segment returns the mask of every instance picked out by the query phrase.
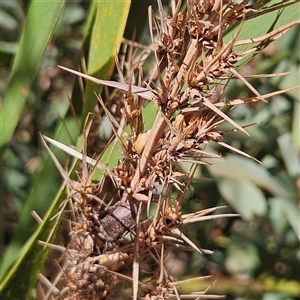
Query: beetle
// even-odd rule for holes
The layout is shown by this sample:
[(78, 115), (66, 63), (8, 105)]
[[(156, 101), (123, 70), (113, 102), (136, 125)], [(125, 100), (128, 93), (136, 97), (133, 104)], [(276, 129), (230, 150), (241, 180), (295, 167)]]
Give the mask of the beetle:
[(121, 203), (114, 206), (113, 210), (108, 213), (103, 219), (99, 220), (97, 216), (95, 216), (95, 224), (94, 228), (97, 232), (97, 235), (101, 240), (111, 242), (117, 241), (126, 231), (130, 231), (130, 227), (134, 224), (136, 216), (137, 209), (135, 204), (129, 203)]

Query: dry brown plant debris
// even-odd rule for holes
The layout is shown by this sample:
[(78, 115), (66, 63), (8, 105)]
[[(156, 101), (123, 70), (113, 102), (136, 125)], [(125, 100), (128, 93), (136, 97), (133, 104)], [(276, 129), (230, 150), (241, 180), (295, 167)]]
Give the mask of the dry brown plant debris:
[[(266, 12), (258, 7), (249, 5), (247, 0), (240, 3), (232, 1), (189, 1), (185, 12), (180, 11), (182, 1), (178, 1), (170, 17), (166, 17), (160, 0), (158, 1), (159, 17), (155, 16), (153, 10), (149, 7), (149, 20), (151, 31), (152, 47), (145, 47), (135, 43), (124, 41), (133, 54), (128, 62), (120, 60), (117, 64), (120, 74), (120, 82), (100, 80), (75, 71), (68, 70), (93, 82), (114, 87), (123, 91), (122, 98), (115, 102), (122, 103), (121, 115), (107, 108), (98, 95), (101, 106), (112, 126), (115, 138), (113, 145), (120, 143), (123, 157), (112, 170), (87, 156), (87, 132), (82, 155), (56, 141), (57, 146), (83, 161), (77, 171), (77, 180), (73, 181), (53, 157), (67, 184), (68, 196), (61, 207), (61, 212), (55, 217), (59, 219), (63, 214), (65, 219), (69, 218), (69, 244), (65, 247), (51, 246), (64, 252), (59, 262), (59, 273), (45, 291), (45, 298), (82, 299), (112, 299), (122, 282), (126, 282), (124, 289), (135, 299), (217, 299), (223, 296), (210, 295), (205, 291), (180, 296), (179, 285), (187, 281), (177, 281), (171, 277), (164, 264), (165, 257), (172, 249), (210, 253), (210, 250), (200, 249), (181, 231), (185, 224), (231, 215), (211, 215), (218, 207), (183, 215), (181, 208), (197, 165), (214, 163), (222, 157), (206, 150), (208, 142), (215, 142), (250, 158), (254, 158), (222, 142), (223, 135), (229, 133), (221, 131), (219, 127), (223, 122), (228, 122), (233, 126), (230, 132), (238, 130), (248, 135), (247, 130), (229, 118), (226, 112), (241, 104), (263, 101), (284, 91), (261, 96), (236, 69), (240, 61), (260, 51), (256, 43), (269, 43), (283, 34), (293, 23), (252, 40), (238, 41), (239, 30), (228, 43), (223, 44), (223, 32), (236, 22), (241, 29), (244, 21)], [(256, 96), (251, 98), (223, 100), (225, 89), (231, 79), (240, 79)], [(157, 108), (156, 118), (151, 129), (144, 130), (142, 113), (145, 99), (153, 102)], [(152, 54), (155, 58), (155, 68), (148, 73), (146, 87), (141, 87), (141, 68), (145, 59)], [(179, 162), (193, 162), (190, 173), (184, 174), (175, 168)], [(104, 174), (98, 182), (93, 179), (93, 173), (99, 167)], [(246, 50), (237, 52), (236, 47), (247, 44), (254, 45)], [(124, 130), (128, 124), (130, 128), (130, 134)], [(44, 137), (49, 142), (56, 144), (54, 140)]]

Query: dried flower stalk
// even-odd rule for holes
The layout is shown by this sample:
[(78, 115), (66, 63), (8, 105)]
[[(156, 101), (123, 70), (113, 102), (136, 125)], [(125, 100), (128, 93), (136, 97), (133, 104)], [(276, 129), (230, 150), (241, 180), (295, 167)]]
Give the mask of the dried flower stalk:
[[(285, 31), (299, 22), (295, 22), (254, 39), (238, 41), (239, 29), (228, 44), (223, 44), (223, 33), (232, 25), (238, 22), (240, 30), (244, 21), (266, 12), (256, 5), (249, 5), (247, 0), (237, 4), (232, 1), (198, 1), (188, 0), (186, 13), (180, 12), (181, 0), (177, 4), (171, 17), (165, 17), (161, 2), (158, 0), (159, 18), (149, 7), (149, 21), (151, 30), (152, 48), (157, 63), (146, 88), (134, 85), (132, 73), (137, 82), (141, 82), (139, 75), (141, 55), (131, 61), (129, 70), (124, 70), (125, 62), (118, 63), (122, 79), (121, 83), (97, 79), (75, 71), (69, 71), (100, 84), (111, 86), (124, 91), (122, 100), (123, 106), (121, 116), (113, 115), (105, 106), (100, 96), (99, 100), (112, 126), (116, 142), (122, 146), (123, 159), (111, 170), (86, 156), (87, 141), (82, 154), (75, 155), (83, 159), (77, 181), (71, 181), (61, 167), (57, 164), (68, 185), (68, 197), (62, 207), (62, 213), (69, 202), (70, 218), (70, 242), (63, 252), (59, 276), (63, 281), (63, 289), (58, 282), (55, 288), (51, 285), (46, 298), (52, 293), (63, 299), (111, 299), (121, 282), (128, 282), (128, 286), (132, 286), (131, 295), (135, 299), (216, 299), (222, 296), (209, 295), (205, 291), (180, 296), (178, 288), (183, 282), (177, 281), (169, 275), (163, 261), (172, 248), (210, 253), (210, 251), (198, 248), (182, 231), (184, 224), (212, 219), (218, 217), (231, 217), (227, 214), (210, 216), (213, 209), (182, 215), (181, 208), (197, 164), (212, 164), (221, 157), (205, 150), (207, 143), (212, 141), (248, 157), (253, 157), (222, 142), (223, 135), (229, 133), (221, 131), (219, 127), (223, 122), (228, 122), (233, 126), (230, 132), (238, 130), (248, 135), (246, 129), (230, 119), (224, 111), (226, 107), (233, 108), (237, 105), (261, 101), (285, 91), (262, 95), (236, 70), (240, 61), (254, 54), (260, 48), (253, 43), (268, 43), (282, 35)], [(251, 98), (222, 100), (229, 81), (237, 78), (242, 81), (256, 96)], [(159, 110), (151, 130), (144, 130), (142, 114), (144, 99), (152, 101)], [(176, 163), (186, 161), (194, 164), (188, 175), (176, 170)], [(95, 168), (101, 168), (105, 174), (98, 183), (92, 180)], [(147, 266), (151, 265), (151, 277), (148, 281), (140, 280), (147, 271)], [(254, 46), (247, 50), (236, 50), (238, 46), (248, 44)], [(126, 124), (131, 128), (130, 134), (125, 132)], [(70, 148), (55, 143), (70, 153)], [(162, 191), (158, 196), (155, 192), (159, 187)], [(171, 197), (175, 190), (177, 195), (176, 200)], [(150, 210), (156, 212), (150, 216)], [(52, 143), (51, 139), (44, 138)]]

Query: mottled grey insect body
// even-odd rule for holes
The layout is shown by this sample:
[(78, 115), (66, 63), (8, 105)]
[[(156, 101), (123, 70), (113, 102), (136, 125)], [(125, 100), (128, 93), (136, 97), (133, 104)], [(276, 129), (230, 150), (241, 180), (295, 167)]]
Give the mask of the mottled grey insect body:
[(100, 221), (101, 225), (101, 236), (99, 233), (99, 237), (107, 241), (115, 241), (121, 237), (126, 231), (130, 231), (130, 227), (134, 224), (136, 215), (136, 205), (127, 203), (125, 204), (118, 204), (112, 212), (107, 215)]

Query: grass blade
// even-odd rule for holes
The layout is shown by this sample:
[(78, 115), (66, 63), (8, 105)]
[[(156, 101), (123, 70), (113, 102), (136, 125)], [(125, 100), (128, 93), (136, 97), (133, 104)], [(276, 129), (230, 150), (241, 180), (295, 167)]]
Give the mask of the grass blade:
[[(31, 215), (31, 211), (36, 211), (38, 215), (43, 216), (51, 204), (62, 182), (61, 177), (56, 167), (50, 157), (46, 156), (43, 162), (41, 170), (36, 178), (23, 210), (14, 235), (12, 240), (1, 261), (0, 271), (3, 276), (11, 264), (19, 258), (23, 246), (33, 232), (32, 230), (36, 223)], [(71, 139), (78, 136), (79, 130), (76, 122), (72, 119), (65, 119), (65, 125), (73, 135)], [(70, 138), (62, 125), (57, 130), (55, 134), (55, 139), (66, 143)], [(53, 147), (53, 151), (58, 159), (61, 161), (65, 160), (66, 155), (61, 155), (64, 153)]]
[(65, 0), (58, 0), (54, 2), (44, 1), (39, 1), (33, 0), (30, 7), (20, 42), (18, 51), (14, 61), (10, 79), (4, 99), (2, 108), (0, 114), (1, 133), (0, 138), (0, 159), (2, 159), (17, 124), (24, 105), (48, 45), (65, 4)]
[[(107, 79), (112, 73), (115, 62), (115, 57), (119, 50), (125, 27), (130, 6), (130, 1), (97, 1), (97, 9), (95, 17), (95, 21), (93, 25), (88, 57), (88, 62), (87, 71), (89, 75), (101, 79)], [(86, 86), (84, 106), (82, 116), (82, 129), (84, 124), (87, 114), (94, 111), (94, 108), (97, 102), (95, 92), (100, 93), (102, 88), (102, 87), (89, 81), (88, 81)], [(113, 25), (117, 23), (117, 27)]]

